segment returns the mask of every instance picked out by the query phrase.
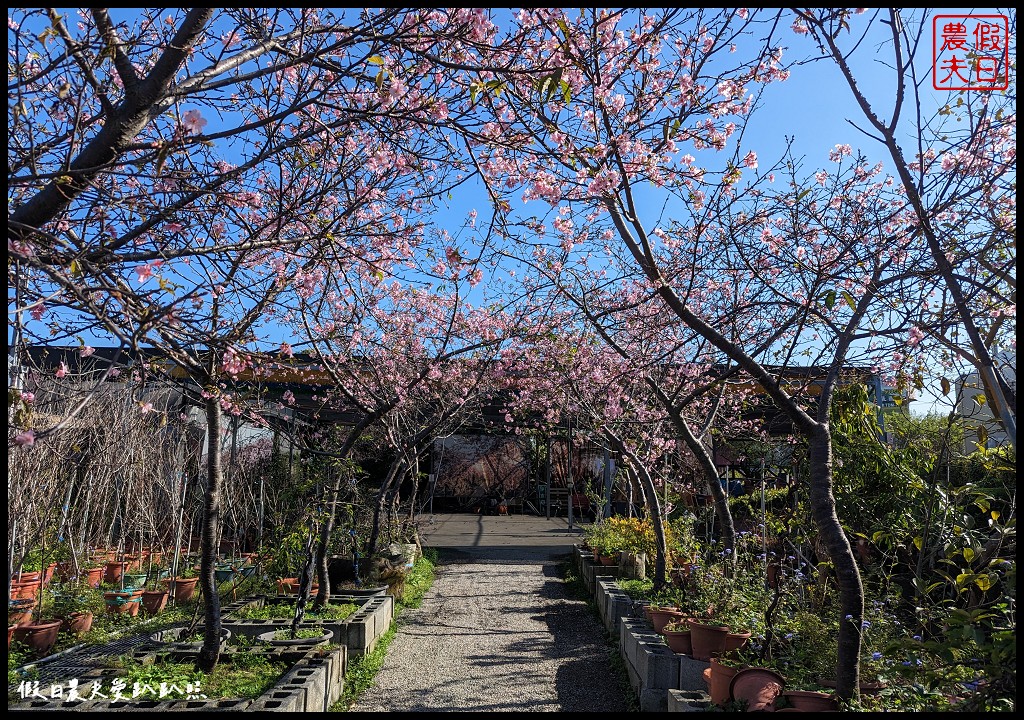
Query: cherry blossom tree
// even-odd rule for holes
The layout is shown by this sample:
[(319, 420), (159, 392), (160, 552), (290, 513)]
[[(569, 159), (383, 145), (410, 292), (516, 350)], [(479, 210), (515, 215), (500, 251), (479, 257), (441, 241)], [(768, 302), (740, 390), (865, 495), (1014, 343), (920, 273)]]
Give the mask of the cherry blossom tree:
[[(784, 157), (768, 172), (743, 140), (759, 86), (787, 77), (774, 42), (752, 12), (728, 11), (667, 11), (636, 18), (600, 11), (571, 15), (555, 11), (523, 12), (518, 21), (535, 49), (534, 67), (549, 73), (531, 83), (517, 76), (496, 75), (494, 91), (479, 100), (493, 112), (493, 134), (477, 151), (495, 192), (510, 186), (523, 193), (515, 202), (547, 204), (551, 226), (562, 245), (561, 264), (583, 256), (594, 266), (616, 260), (615, 243), (670, 312), (740, 369), (769, 396), (808, 443), (810, 512), (836, 571), (842, 616), (837, 667), (838, 695), (851, 698), (857, 694), (863, 589), (850, 544), (834, 508), (829, 409), (838, 384), (850, 381), (847, 368), (858, 357), (870, 368), (879, 365), (901, 325), (884, 292), (902, 283), (922, 254), (912, 234), (900, 233), (908, 208), (875, 164), (842, 164), (853, 152), (843, 144), (832, 155), (839, 168), (824, 171), (823, 185), (793, 157)], [(522, 220), (521, 242), (547, 242), (547, 224), (540, 218)], [(797, 360), (810, 360), (817, 369), (794, 385), (789, 371)], [(739, 38), (763, 50), (745, 56), (731, 53)], [(772, 190), (778, 173), (787, 182)]]
[[(908, 336), (908, 347), (917, 349), (925, 339), (944, 353), (938, 361), (948, 369), (961, 359), (977, 368), (997, 417), (1015, 447), (1015, 389), (993, 357), (993, 346), (1015, 346), (1015, 139), (1016, 113), (1014, 93), (980, 89), (953, 93), (932, 113), (926, 89), (931, 86), (923, 61), (932, 60), (932, 15), (907, 9), (876, 10), (867, 21), (851, 25), (848, 15), (830, 10), (797, 11), (798, 21), (816, 42), (823, 56), (834, 62), (862, 112), (861, 137), (881, 145), (893, 166), (913, 213), (905, 231), (917, 233), (927, 245), (932, 262), (921, 268), (923, 291), (921, 319)], [(881, 24), (886, 27), (885, 53), (891, 54), (891, 97), (881, 101), (867, 91), (856, 67), (862, 53), (857, 41)], [(1015, 32), (998, 35), (992, 55), (997, 65), (992, 71), (1015, 89), (1015, 63), (1004, 64), (1000, 51), (1005, 43), (1008, 58), (1015, 55)], [(949, 395), (951, 383), (944, 374), (941, 379), (942, 394)], [(1015, 11), (1009, 10), (1010, 27), (1015, 29)]]

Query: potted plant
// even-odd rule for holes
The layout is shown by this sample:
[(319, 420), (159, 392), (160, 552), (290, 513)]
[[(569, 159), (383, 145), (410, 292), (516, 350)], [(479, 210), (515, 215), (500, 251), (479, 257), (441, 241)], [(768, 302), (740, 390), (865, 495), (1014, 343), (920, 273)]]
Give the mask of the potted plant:
[(688, 655), (692, 654), (691, 634), (688, 619), (683, 618), (668, 622), (664, 627), (662, 633), (666, 643), (675, 653)]
[(193, 597), (198, 582), (197, 569), (187, 564), (185, 564), (180, 568), (179, 575), (160, 581), (167, 584), (170, 595), (176, 602), (184, 602), (189, 600)]
[(144, 610), (148, 616), (153, 616), (158, 614), (164, 610), (168, 602), (170, 594), (168, 586), (157, 587), (156, 581), (149, 581), (143, 590), (141, 598), (141, 603)]
[(77, 583), (63, 586), (60, 590), (53, 593), (51, 612), (53, 616), (62, 620), (61, 631), (77, 636), (81, 636), (87, 633), (92, 627), (94, 616), (89, 607), (89, 595), (90, 589), (86, 583)]
[(49, 653), (56, 641), (62, 623), (61, 619), (40, 619), (14, 628), (12, 635), (12, 642), (24, 644), (31, 654), (37, 658), (44, 657)]

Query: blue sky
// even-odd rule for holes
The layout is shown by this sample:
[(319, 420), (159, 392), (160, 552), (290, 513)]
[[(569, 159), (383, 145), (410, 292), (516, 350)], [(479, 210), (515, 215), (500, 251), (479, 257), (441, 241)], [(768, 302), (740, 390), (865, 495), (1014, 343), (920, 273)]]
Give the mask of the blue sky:
[[(863, 115), (835, 64), (829, 59), (794, 66), (789, 81), (768, 86), (763, 95), (761, 107), (743, 138), (743, 152), (750, 148), (758, 152), (761, 168), (767, 167), (780, 157), (785, 149), (786, 138), (793, 138), (796, 155), (805, 157), (807, 169), (829, 166), (828, 153), (838, 143), (846, 143), (864, 151), (872, 162), (881, 161), (888, 168), (888, 157), (879, 143), (864, 136), (847, 122), (848, 118), (864, 126)], [(866, 39), (854, 60), (854, 70), (864, 90), (879, 103), (878, 109), (883, 116), (890, 111), (893, 83), (891, 70), (885, 64), (891, 59), (886, 28), (878, 24), (876, 36)], [(437, 220), (454, 234), (464, 220), (466, 211), (475, 207), (480, 210), (482, 220), (486, 213), (485, 199), (474, 192), (453, 198), (450, 211)], [(790, 60), (802, 59), (814, 54), (814, 48), (809, 36), (799, 36), (788, 29), (792, 19), (788, 18), (779, 27), (778, 34), (781, 43), (789, 47), (784, 58)], [(928, 101), (936, 107), (948, 98), (948, 93), (930, 91), (931, 31), (929, 26), (922, 38), (922, 52), (916, 64), (927, 89)], [(941, 14), (980, 14), (999, 13), (995, 9), (952, 10), (944, 9)], [(873, 10), (852, 20), (855, 30), (867, 20)], [(928, 404), (919, 402), (914, 409), (925, 410)], [(213, 126), (215, 119), (208, 113), (203, 113)], [(87, 342), (101, 343), (98, 339), (85, 338)], [(180, 111), (190, 109), (186, 103)]]

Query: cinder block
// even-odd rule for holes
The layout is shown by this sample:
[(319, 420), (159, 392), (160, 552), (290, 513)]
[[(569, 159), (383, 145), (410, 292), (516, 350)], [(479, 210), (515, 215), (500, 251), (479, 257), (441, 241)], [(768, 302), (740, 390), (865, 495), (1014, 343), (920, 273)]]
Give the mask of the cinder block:
[(660, 639), (656, 642), (641, 640), (638, 645), (636, 669), (645, 687), (666, 689), (678, 687), (679, 678), (679, 656), (670, 649)]
[(641, 712), (667, 712), (667, 690), (662, 688), (646, 688), (641, 690), (638, 696)]
[(704, 670), (710, 666), (709, 662), (695, 659), (687, 655), (679, 655), (679, 678), (676, 687), (682, 690), (703, 692), (707, 687), (703, 677)]
[(706, 692), (676, 689), (670, 689), (667, 693), (667, 712), (707, 712), (711, 704), (710, 697)]

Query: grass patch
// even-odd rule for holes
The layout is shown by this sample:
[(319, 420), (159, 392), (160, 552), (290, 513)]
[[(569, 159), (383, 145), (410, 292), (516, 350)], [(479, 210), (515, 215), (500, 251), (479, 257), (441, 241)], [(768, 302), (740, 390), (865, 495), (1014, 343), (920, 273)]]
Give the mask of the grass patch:
[[(266, 602), (261, 608), (255, 605), (246, 607), (234, 614), (238, 617), (245, 620), (265, 620), (289, 618), (294, 617), (294, 606), (289, 603), (282, 603)], [(342, 603), (344, 604), (326, 605), (319, 611), (307, 610), (304, 614), (304, 620), (338, 621), (346, 619), (358, 610), (358, 606), (352, 603)]]
[(287, 671), (289, 664), (282, 662), (273, 662), (257, 654), (239, 653), (230, 656), (230, 662), (221, 661), (210, 674), (204, 674), (189, 662), (157, 662), (153, 664), (128, 664), (123, 677), (129, 688), (134, 687), (134, 683), (159, 689), (164, 682), (171, 692), (162, 699), (183, 699), (191, 695), (220, 699), (225, 698), (255, 698), (268, 690)]

